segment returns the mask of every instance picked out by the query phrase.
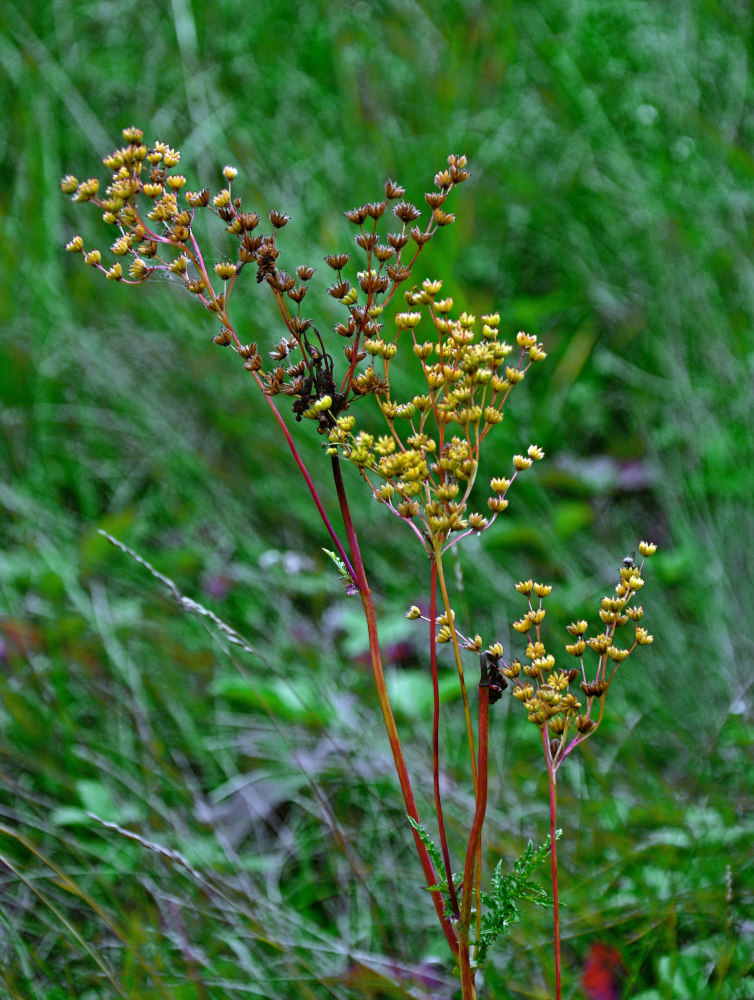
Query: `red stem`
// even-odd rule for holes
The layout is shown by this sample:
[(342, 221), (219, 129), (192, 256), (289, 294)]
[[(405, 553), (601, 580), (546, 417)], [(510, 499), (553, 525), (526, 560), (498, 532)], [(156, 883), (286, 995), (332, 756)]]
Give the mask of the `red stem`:
[(478, 733), (478, 779), (475, 814), (469, 838), (464, 866), (460, 940), (461, 944), (460, 966), (463, 1000), (476, 997), (474, 982), (474, 974), (470, 966), (470, 955), (469, 936), (472, 900), (474, 896), (474, 871), (476, 859), (481, 847), (482, 831), (486, 812), (488, 783), (488, 734), (489, 712), (489, 680), (485, 669), (479, 684)]
[[(407, 813), (416, 823), (420, 822), (387, 690), (380, 654), (375, 611), (361, 555), (357, 537), (349, 509), (338, 456), (332, 456), (332, 471), (351, 552), (355, 573), (355, 579), (360, 591), (368, 631), (371, 662), (375, 684)], [(454, 929), (445, 912), (442, 896), (439, 891), (432, 891), (432, 899), (444, 933), (454, 957), (458, 956), (459, 944)], [(428, 887), (437, 884), (437, 876), (430, 857), (416, 829), (412, 833)]]
[(306, 483), (321, 519), (332, 539), (339, 555), (352, 579), (357, 583), (355, 571), (323, 507), (315, 487), (293, 441), (289, 431), (282, 417), (270, 396), (265, 393), (262, 383), (254, 372), (265, 399), (272, 410), (285, 438), (294, 459)]
[(432, 556), (430, 591), (430, 646), (433, 692), (433, 775), (435, 806), (437, 816), (441, 849), (444, 863), (452, 911), (457, 920), (460, 916), (458, 900), (453, 878), (442, 807), (439, 776), (439, 727), (440, 703), (436, 645), (436, 606), (437, 572), (435, 560)]
[(550, 782), (550, 824), (551, 846), (551, 862), (553, 893), (554, 930), (554, 948), (555, 970), (556, 1000), (561, 1000), (561, 954), (558, 886), (557, 848), (556, 827), (557, 801), (556, 775), (552, 773), (549, 778)]

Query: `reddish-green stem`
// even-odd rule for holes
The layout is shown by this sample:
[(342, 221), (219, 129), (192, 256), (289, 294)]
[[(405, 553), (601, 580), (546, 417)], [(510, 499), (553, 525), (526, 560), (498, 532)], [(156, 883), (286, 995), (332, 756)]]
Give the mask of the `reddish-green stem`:
[(476, 859), (481, 848), (482, 831), (486, 812), (488, 776), (489, 685), (489, 679), (485, 670), (479, 684), (478, 735), (478, 778), (475, 813), (469, 838), (464, 865), (463, 888), (461, 911), (461, 921), (459, 966), (461, 975), (463, 1000), (475, 1000), (476, 992), (470, 958), (470, 926), (472, 901), (474, 897), (474, 872)]
[(254, 372), (265, 399), (272, 410), (285, 438), (294, 459), (306, 483), (321, 519), (331, 537), (339, 555), (352, 579), (357, 583), (355, 571), (325, 511), (315, 487), (294, 443), (290, 433), (282, 417), (270, 396), (265, 393), (261, 381)]
[[(332, 456), (332, 472), (351, 552), (356, 582), (358, 586), (367, 624), (371, 662), (376, 689), (407, 813), (416, 823), (420, 822), (387, 690), (380, 654), (375, 611), (359, 547), (358, 540), (349, 509), (338, 456)], [(432, 899), (444, 933), (454, 957), (458, 955), (459, 943), (452, 925), (445, 911), (442, 896), (439, 891), (431, 891)], [(428, 886), (437, 885), (437, 876), (428, 853), (417, 831), (413, 829), (415, 844)]]
[[(555, 772), (551, 771), (549, 775), (550, 793), (550, 826), (551, 848), (551, 861), (553, 896), (554, 934), (554, 950), (555, 972), (556, 1000), (561, 1000), (562, 993), (561, 980), (561, 954), (559, 908), (556, 821), (557, 823), (557, 789)], [(547, 738), (543, 730), (543, 741)]]
[(455, 886), (453, 881), (450, 857), (447, 841), (441, 797), (439, 775), (439, 728), (440, 702), (436, 644), (436, 622), (437, 570), (434, 558), (431, 564), (430, 597), (430, 649), (433, 691), (433, 775), (435, 806), (438, 823), (440, 842), (453, 915), (457, 920), (460, 916), (459, 905)]

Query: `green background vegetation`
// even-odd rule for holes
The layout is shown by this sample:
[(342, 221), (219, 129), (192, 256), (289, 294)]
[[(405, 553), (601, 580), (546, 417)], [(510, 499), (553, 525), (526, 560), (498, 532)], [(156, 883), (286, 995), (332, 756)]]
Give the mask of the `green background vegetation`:
[[(351, 247), (343, 210), (378, 198), (389, 174), (418, 202), (451, 151), (468, 155), (473, 179), (451, 196), (459, 220), (426, 248), (416, 276), (441, 276), (460, 308), (501, 311), (501, 330), (538, 332), (550, 355), (518, 392), (487, 456), (489, 473), (505, 473), (510, 454), (536, 440), (549, 458), (514, 489), (510, 511), (492, 531), (465, 549), (454, 577), (462, 624), (520, 653), (508, 623), (523, 611), (511, 583), (530, 576), (552, 582), (553, 640), (572, 617), (592, 615), (623, 557), (643, 536), (662, 546), (647, 568), (646, 610), (655, 645), (631, 658), (611, 690), (605, 727), (562, 772), (560, 816), (566, 995), (574, 997), (585, 951), (598, 938), (622, 949), (628, 994), (646, 999), (752, 996), (752, 622), (752, 376), (754, 372), (754, 113), (751, 5), (731, 2), (439, 2), (155, 3), (0, 1), (0, 60), (5, 126), (0, 132), (0, 660), (0, 995), (26, 998), (451, 997), (445, 950), (420, 880), (367, 670), (365, 630), (320, 547), (328, 545), (261, 400), (231, 354), (211, 345), (212, 321), (167, 281), (132, 289), (111, 284), (61, 249), (74, 232), (106, 249), (111, 237), (91, 209), (70, 205), (57, 188), (62, 174), (106, 177), (101, 161), (130, 123), (181, 149), (190, 187), (219, 186), (222, 165), (235, 163), (246, 207), (293, 216), (280, 241), (289, 266), (317, 264), (307, 306), (329, 281), (322, 255)], [(394, 670), (395, 702), (421, 804), (431, 795), (425, 636), (403, 614), (426, 590), (427, 566), (382, 511), (364, 497), (355, 506)], [(534, 731), (506, 699), (494, 712), (489, 866), (546, 834), (546, 790)], [(553, 992), (548, 915), (532, 912), (497, 952), (485, 974), (490, 996), (547, 997)], [(258, 653), (247, 655), (180, 610), (156, 581), (96, 534), (111, 531), (247, 636)], [(444, 728), (451, 840), (468, 825), (471, 805), (456, 703), (450, 692)], [(250, 280), (236, 303), (238, 328), (265, 343), (280, 335), (267, 300)], [(324, 488), (328, 474), (309, 426), (303, 448)], [(336, 314), (324, 295), (317, 325), (329, 330)], [(141, 837), (102, 826), (90, 812)]]

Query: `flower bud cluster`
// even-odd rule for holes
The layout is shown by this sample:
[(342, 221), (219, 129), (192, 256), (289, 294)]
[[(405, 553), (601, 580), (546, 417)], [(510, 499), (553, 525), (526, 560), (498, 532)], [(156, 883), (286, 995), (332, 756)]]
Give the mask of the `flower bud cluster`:
[[(653, 638), (639, 623), (643, 617), (643, 608), (630, 602), (645, 583), (641, 575), (645, 559), (655, 553), (657, 546), (651, 543), (640, 542), (642, 561), (638, 566), (632, 556), (623, 560), (614, 594), (601, 598), (599, 616), (604, 628), (590, 636), (587, 620), (574, 621), (566, 627), (572, 641), (564, 647), (566, 652), (578, 660), (580, 666), (557, 670), (555, 657), (548, 653), (542, 640), (541, 627), (546, 615), (542, 600), (552, 592), (550, 586), (528, 580), (517, 583), (515, 589), (527, 599), (528, 610), (522, 618), (511, 624), (514, 630), (527, 637), (526, 661), (523, 665), (517, 660), (501, 666), (502, 674), (514, 685), (513, 696), (524, 705), (528, 720), (550, 738), (544, 741), (548, 767), (556, 769), (573, 747), (591, 735), (601, 722), (606, 693), (619, 667), (638, 646), (652, 644)], [(634, 632), (630, 646), (616, 646), (616, 631), (629, 623), (634, 622)], [(589, 671), (583, 659), (588, 649), (597, 655), (596, 669)], [(581, 702), (569, 688), (577, 679), (587, 704), (583, 712)]]
[[(417, 224), (423, 212), (404, 198), (405, 190), (388, 178), (382, 199), (345, 212), (346, 219), (358, 227), (355, 243), (366, 254), (365, 268), (358, 272), (355, 286), (342, 275), (350, 253), (330, 254), (324, 260), (338, 275), (328, 291), (348, 312), (334, 332), (350, 342), (343, 347), (347, 365), (345, 376), (336, 380), (333, 361), (311, 319), (302, 314), (302, 304), (315, 268), (301, 265), (292, 274), (280, 269), (277, 235), (291, 219), (281, 211), (269, 212), (270, 233), (259, 231), (260, 215), (246, 209), (231, 188), (238, 171), (230, 165), (224, 166), (222, 188), (213, 194), (209, 189), (183, 191), (187, 184), (186, 176), (173, 172), (181, 160), (180, 152), (159, 141), (147, 147), (142, 130), (132, 126), (122, 132), (126, 144), (107, 155), (102, 162), (113, 174), (103, 197), (96, 177), (81, 181), (69, 174), (61, 180), (61, 190), (77, 202), (93, 202), (103, 213), (104, 221), (120, 232), (110, 250), (117, 260), (108, 268), (99, 249), (86, 250), (80, 235), (68, 242), (67, 250), (82, 254), (86, 262), (113, 280), (134, 284), (146, 281), (158, 271), (180, 277), (189, 293), (219, 320), (222, 333), (212, 339), (220, 346), (232, 345), (268, 396), (282, 393), (292, 398), (295, 417), (316, 420), (320, 433), (328, 433), (353, 399), (370, 394), (387, 395), (387, 381), (371, 367), (357, 367), (369, 355), (363, 344), (379, 336), (378, 315), (400, 285), (409, 278), (419, 252), (439, 229), (455, 219), (442, 208), (451, 189), (468, 178), (465, 156), (450, 155), (447, 168), (434, 177), (438, 190), (424, 195), (430, 210), (425, 226)], [(256, 267), (256, 281), (271, 288), (290, 336), (285, 353), (272, 351), (274, 365), (266, 371), (260, 355), (239, 343), (227, 311), (237, 277), (249, 265)], [(216, 215), (235, 242), (235, 252), (210, 264), (205, 262), (194, 228), (197, 213), (206, 211)], [(380, 235), (377, 228), (391, 203), (400, 230)]]
[[(338, 419), (329, 434), (330, 448), (358, 466), (369, 483), (377, 500), (387, 504), (400, 518), (420, 524), (419, 535), (443, 546), (452, 532), (483, 532), (508, 505), (506, 494), (517, 475), (545, 456), (537, 445), (530, 445), (527, 455), (515, 455), (511, 477), (494, 476), (487, 504), (492, 517), (466, 510), (478, 468), (481, 443), (494, 426), (502, 422), (505, 403), (514, 387), (522, 381), (531, 364), (547, 356), (535, 336), (520, 332), (517, 337), (518, 355), (514, 365), (507, 360), (515, 348), (499, 337), (499, 313), (482, 316), (480, 332), (476, 318), (464, 312), (454, 319), (452, 298), (440, 298), (442, 281), (426, 279), (420, 288), (405, 292), (406, 310), (395, 315), (393, 336), (387, 337), (383, 327), (376, 328), (362, 345), (374, 360), (367, 370), (369, 379), (377, 379), (375, 367), (382, 367), (380, 408), (389, 433), (379, 436), (363, 431), (356, 432), (351, 418)], [(400, 352), (413, 354), (421, 367), (425, 389), (402, 402), (392, 397), (389, 366)], [(421, 333), (422, 321), (428, 332)]]

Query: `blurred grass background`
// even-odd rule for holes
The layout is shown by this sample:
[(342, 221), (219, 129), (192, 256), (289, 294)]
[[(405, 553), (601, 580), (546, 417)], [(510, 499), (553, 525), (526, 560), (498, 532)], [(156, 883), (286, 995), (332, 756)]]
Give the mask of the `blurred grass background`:
[[(182, 150), (190, 187), (217, 186), (224, 163), (236, 164), (246, 207), (293, 216), (280, 241), (290, 263), (321, 264), (306, 303), (328, 282), (321, 256), (350, 246), (343, 210), (379, 197), (388, 174), (418, 202), (450, 151), (468, 155), (473, 179), (452, 196), (458, 222), (428, 245), (416, 276), (442, 276), (457, 305), (477, 313), (500, 309), (502, 330), (538, 332), (550, 353), (513, 402), (485, 471), (502, 472), (512, 452), (536, 440), (549, 454), (538, 475), (520, 483), (504, 521), (461, 555), (456, 606), (465, 625), (516, 650), (507, 623), (522, 611), (510, 584), (531, 575), (556, 583), (549, 610), (558, 625), (593, 612), (621, 559), (644, 536), (662, 547), (647, 569), (646, 618), (656, 646), (631, 659), (611, 692), (605, 728), (562, 773), (562, 895), (568, 996), (575, 996), (582, 957), (597, 937), (622, 949), (628, 997), (745, 999), (752, 994), (752, 597), (749, 548), (754, 537), (751, 413), (754, 354), (752, 10), (747, 3), (499, 2), (190, 3), (1, 2), (0, 67), (6, 126), (0, 133), (0, 505), (0, 880), (0, 994), (21, 998), (452, 997), (454, 984), (418, 873), (366, 667), (364, 628), (320, 548), (327, 544), (263, 405), (228, 354), (211, 345), (212, 323), (169, 283), (115, 287), (62, 251), (75, 231), (91, 246), (111, 242), (96, 213), (68, 203), (57, 187), (63, 173), (106, 177), (100, 162), (130, 123)], [(394, 666), (396, 707), (421, 803), (432, 794), (423, 636), (402, 615), (425, 592), (426, 566), (366, 498), (355, 508)], [(534, 733), (506, 702), (495, 719), (495, 776), (487, 842), (490, 864), (546, 834), (545, 793)], [(530, 914), (484, 973), (489, 997), (549, 997), (553, 991), (547, 915)], [(247, 636), (257, 654), (245, 654), (178, 610), (160, 585), (96, 534), (108, 529)], [(451, 837), (468, 823), (470, 801), (452, 700), (444, 723)], [(256, 341), (279, 336), (267, 300), (250, 282), (237, 301), (237, 325)], [(323, 488), (328, 480), (314, 433), (303, 447)], [(323, 297), (321, 330), (335, 320)]]

